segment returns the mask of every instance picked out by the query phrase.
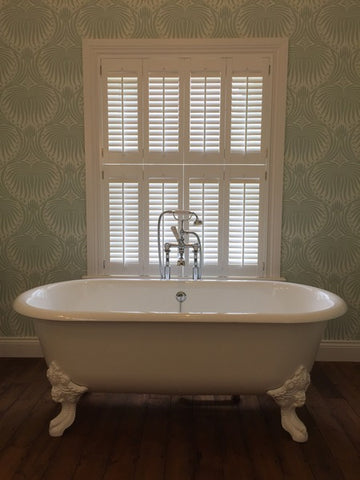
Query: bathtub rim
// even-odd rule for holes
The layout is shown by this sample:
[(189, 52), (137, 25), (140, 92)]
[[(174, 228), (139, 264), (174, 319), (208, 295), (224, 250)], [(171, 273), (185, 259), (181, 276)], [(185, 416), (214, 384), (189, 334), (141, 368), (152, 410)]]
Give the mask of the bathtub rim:
[[(162, 280), (158, 278), (125, 277), (121, 278), (117, 277), (96, 277), (81, 279), (69, 280), (40, 285), (24, 292), (17, 296), (13, 303), (14, 310), (24, 316), (29, 318), (61, 322), (67, 322), (71, 321), (82, 322), (157, 323), (219, 323), (223, 324), (230, 323), (236, 323), (243, 324), (247, 323), (268, 324), (291, 324), (324, 322), (342, 316), (347, 310), (347, 304), (336, 294), (324, 289), (304, 284), (262, 279), (204, 279), (195, 282), (187, 279), (180, 279)], [(31, 305), (29, 302), (33, 294), (40, 289), (45, 289), (55, 288), (64, 284), (93, 283), (106, 281), (144, 283), (152, 282), (159, 283), (169, 282), (195, 286), (199, 283), (248, 283), (263, 283), (277, 285), (285, 285), (291, 288), (301, 288), (307, 290), (313, 290), (325, 294), (334, 305), (315, 311), (295, 313), (266, 313), (254, 312), (250, 313), (238, 312), (169, 312), (119, 311), (103, 312), (95, 311), (67, 312)]]

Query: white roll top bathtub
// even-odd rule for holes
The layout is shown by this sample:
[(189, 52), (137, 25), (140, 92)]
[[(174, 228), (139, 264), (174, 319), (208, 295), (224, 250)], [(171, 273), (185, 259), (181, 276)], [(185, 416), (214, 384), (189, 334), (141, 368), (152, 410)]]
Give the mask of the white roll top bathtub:
[(269, 393), (281, 407), (282, 424), (295, 441), (306, 441), (307, 435), (306, 428), (296, 415), (295, 408), (304, 404), (309, 376), (327, 321), (340, 316), (346, 312), (346, 304), (335, 294), (313, 287), (285, 282), (234, 280), (203, 280), (199, 281), (167, 280), (117, 279), (104, 278), (71, 281), (46, 285), (24, 292), (13, 302), (16, 312), (33, 318), (47, 364), (53, 399), (63, 404), (61, 412), (50, 424), (50, 435), (59, 436), (74, 421), (76, 405), (83, 391), (113, 391), (141, 393), (212, 394), (246, 394)]

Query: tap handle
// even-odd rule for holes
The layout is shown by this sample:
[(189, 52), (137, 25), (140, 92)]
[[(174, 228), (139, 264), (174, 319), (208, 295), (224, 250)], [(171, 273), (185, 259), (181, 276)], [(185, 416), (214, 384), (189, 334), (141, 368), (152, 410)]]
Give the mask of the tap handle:
[(180, 236), (176, 226), (171, 226), (171, 230), (175, 237), (178, 242), (180, 241)]

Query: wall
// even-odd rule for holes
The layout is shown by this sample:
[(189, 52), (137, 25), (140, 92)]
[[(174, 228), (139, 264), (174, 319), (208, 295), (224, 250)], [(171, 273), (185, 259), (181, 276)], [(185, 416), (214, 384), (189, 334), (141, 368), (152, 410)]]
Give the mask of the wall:
[(34, 335), (31, 323), (12, 312), (11, 302), (18, 293), (35, 285), (79, 277), (86, 272), (85, 202), (81, 39), (89, 37), (121, 37), (128, 38), (285, 36), (290, 38), (282, 248), (282, 273), (288, 280), (324, 287), (341, 295), (348, 303), (349, 311), (344, 318), (331, 322), (326, 333), (327, 339), (360, 340), (360, 28), (360, 5), (358, 0), (237, 0), (123, 0), (0, 0), (0, 298), (0, 335), (7, 337)]

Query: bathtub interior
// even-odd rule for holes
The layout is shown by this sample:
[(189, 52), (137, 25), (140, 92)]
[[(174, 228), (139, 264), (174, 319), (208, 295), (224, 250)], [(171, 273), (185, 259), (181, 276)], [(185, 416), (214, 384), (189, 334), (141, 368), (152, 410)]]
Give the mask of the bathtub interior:
[[(88, 313), (88, 318), (92, 318), (97, 313), (120, 313), (161, 313), (178, 314), (180, 310), (184, 314), (196, 313), (209, 314), (219, 313), (249, 315), (272, 315), (285, 316), (290, 314), (297, 315), (306, 315), (334, 310), (334, 316), (338, 315), (341, 308), (335, 308), (339, 299), (331, 293), (311, 287), (283, 282), (255, 281), (210, 281), (202, 280), (198, 282), (186, 281), (102, 279), (90, 279), (46, 285), (28, 292), (24, 303), (33, 311), (31, 316), (44, 316), (46, 311), (56, 312), (59, 320), (69, 312)], [(176, 299), (176, 292), (186, 292), (186, 300), (180, 304)]]

